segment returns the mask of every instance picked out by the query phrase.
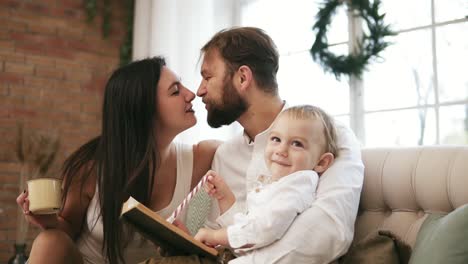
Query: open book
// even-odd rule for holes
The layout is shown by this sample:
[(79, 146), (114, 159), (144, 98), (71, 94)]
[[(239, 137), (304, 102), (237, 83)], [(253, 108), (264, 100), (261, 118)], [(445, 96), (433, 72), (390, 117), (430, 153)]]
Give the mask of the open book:
[(191, 236), (167, 221), (159, 215), (136, 200), (131, 196), (124, 204), (122, 210), (121, 217), (136, 228), (137, 231), (157, 245), (169, 249), (174, 252), (183, 255), (197, 255), (216, 259), (218, 252), (216, 249), (209, 247), (202, 243), (196, 240)]

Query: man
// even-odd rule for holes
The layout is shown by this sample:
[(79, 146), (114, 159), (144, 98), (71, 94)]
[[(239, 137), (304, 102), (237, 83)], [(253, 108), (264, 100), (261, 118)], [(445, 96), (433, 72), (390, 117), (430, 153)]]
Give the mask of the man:
[[(279, 113), (287, 107), (285, 102), (279, 96), (276, 78), (279, 56), (275, 45), (269, 36), (259, 28), (241, 27), (221, 31), (201, 48), (203, 57), (201, 69), (202, 80), (196, 95), (201, 97), (206, 106), (209, 125), (216, 128), (237, 121), (244, 127), (243, 133), (222, 144), (217, 150), (213, 163), (213, 169), (222, 175), (236, 196), (236, 203), (220, 217), (217, 205), (213, 204), (208, 225), (213, 228), (230, 225), (236, 212), (245, 212), (246, 194), (252, 187), (258, 175), (268, 173), (262, 153), (266, 145), (269, 128)], [(330, 263), (346, 252), (353, 238), (354, 227), (363, 179), (363, 165), (361, 161), (359, 145), (351, 131), (337, 123), (338, 144), (339, 153), (334, 163), (320, 178), (316, 201), (313, 206), (299, 215), (284, 236), (276, 242), (255, 252), (251, 257), (251, 263)]]

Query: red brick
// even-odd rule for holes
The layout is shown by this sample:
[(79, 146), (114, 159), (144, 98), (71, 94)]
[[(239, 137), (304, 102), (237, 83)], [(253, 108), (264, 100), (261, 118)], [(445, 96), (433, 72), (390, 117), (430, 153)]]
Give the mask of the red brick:
[(13, 41), (5, 40), (0, 40), (0, 50), (5, 51), (13, 52), (14, 50), (14, 45)]
[(42, 16), (37, 19), (37, 21), (40, 23), (46, 25), (53, 25), (53, 27), (60, 28), (67, 27), (67, 23), (66, 19), (60, 18), (50, 17)]
[(59, 111), (61, 111), (69, 113), (75, 113), (80, 111), (81, 107), (81, 103), (74, 101), (69, 101), (71, 100), (65, 101), (59, 100), (61, 101), (55, 101), (53, 104), (54, 110)]
[(16, 238), (16, 230), (14, 229), (10, 229), (3, 232), (7, 233), (6, 234), (7, 238), (7, 240), (14, 241)]
[(0, 145), (4, 151), (0, 151), (0, 160), (7, 161), (12, 161), (16, 160), (16, 158), (12, 152), (6, 151), (5, 150), (14, 146), (13, 144), (9, 144), (5, 143), (5, 144), (0, 143)]
[(17, 173), (20, 171), (21, 165), (19, 162), (0, 162), (0, 173), (5, 174), (5, 173), (12, 174)]
[(0, 28), (0, 40), (8, 40), (9, 38), (9, 34), (8, 30), (4, 29), (5, 28)]
[(38, 65), (43, 66), (55, 66), (55, 59), (50, 57), (45, 56), (29, 55), (28, 55), (26, 60), (28, 64)]
[(65, 122), (69, 120), (70, 120), (70, 118), (68, 114), (63, 112), (51, 111), (44, 113), (44, 119), (47, 120), (52, 120), (55, 122)]
[(30, 3), (25, 2), (23, 8), (27, 11), (29, 11), (36, 14), (42, 14), (42, 15), (51, 13), (50, 12), (50, 7), (39, 2), (28, 2)]
[(82, 71), (66, 71), (65, 74), (65, 78), (68, 80), (85, 81), (87, 81), (91, 80), (91, 76), (92, 77), (90, 72), (85, 70), (80, 70)]
[[(0, 2), (0, 17), (3, 18), (10, 17), (11, 15), (11, 14), (10, 10), (6, 7), (4, 2), (6, 1), (2, 0), (2, 2)], [(15, 0), (11, 0), (12, 3)]]
[(36, 117), (38, 113), (37, 110), (34, 110), (26, 109), (22, 107), (16, 107), (11, 110), (11, 112), (12, 116), (19, 117)]
[(35, 24), (31, 24), (26, 28), (28, 29), (27, 31), (31, 33), (47, 34), (52, 35), (56, 34), (57, 33), (57, 29), (55, 27), (51, 27), (46, 25)]
[(44, 46), (42, 45), (31, 43), (17, 43), (15, 47), (15, 51), (23, 52), (23, 53), (35, 55), (44, 55), (46, 54)]
[(78, 70), (79, 69), (83, 69), (83, 65), (82, 65), (78, 62), (74, 60), (65, 59), (61, 58), (54, 58), (55, 60), (56, 67), (58, 68)]
[(37, 86), (19, 85), (10, 85), (9, 91), (11, 96), (25, 96), (29, 97), (36, 98), (36, 101), (41, 95), (41, 88)]
[(49, 48), (45, 49), (45, 55), (50, 56), (62, 58), (67, 59), (74, 59), (74, 52), (71, 51), (66, 48), (56, 49), (58, 48), (48, 47)]
[[(0, 174), (0, 180), (4, 186), (4, 184), (17, 184), (18, 182), (18, 175), (4, 174)], [(3, 197), (4, 194), (2, 194)], [(3, 191), (1, 192), (4, 193)]]
[(84, 33), (84, 28), (81, 26), (77, 26), (79, 27), (74, 27), (58, 28), (57, 30), (57, 34), (59, 37), (72, 38), (70, 39), (80, 40), (82, 41)]
[(8, 84), (0, 83), (0, 94), (1, 96), (5, 96), (9, 95), (9, 87), (6, 85)]
[(104, 89), (109, 77), (107, 76), (98, 76), (100, 77), (95, 77), (89, 81), (90, 82), (85, 83), (83, 87), (85, 91), (90, 91), (94, 92), (103, 93)]
[(24, 104), (33, 109), (41, 109), (43, 112), (46, 108), (47, 110), (50, 106), (50, 104), (47, 98), (44, 97), (42, 89), (38, 88), (35, 88), (39, 90), (39, 96), (37, 97), (26, 95), (24, 98)]
[(28, 86), (30, 85), (43, 87), (44, 88), (49, 88), (54, 87), (54, 86), (57, 81), (46, 78), (30, 76), (26, 76), (24, 79), (24, 84)]
[(2, 0), (2, 5), (3, 5), (8, 8), (13, 9), (15, 9), (21, 6), (21, 5), (20, 1), (10, 0)]
[(85, 113), (98, 114), (100, 114), (102, 110), (102, 108), (101, 103), (97, 104), (98, 103), (85, 103), (81, 105), (81, 111)]
[(64, 75), (64, 71), (60, 69), (47, 67), (36, 67), (35, 75), (41, 77), (56, 79), (60, 80), (63, 79)]
[(84, 20), (86, 19), (86, 15), (85, 17), (84, 12), (82, 5), (80, 8), (73, 9), (75, 8), (69, 8), (61, 6), (50, 10), (50, 15), (53, 16), (58, 17), (62, 17), (67, 19)]
[(66, 8), (74, 8), (78, 9), (83, 8), (83, 6), (82, 1), (70, 0), (63, 0), (60, 2), (61, 6), (62, 6)]
[(67, 40), (62, 39), (52, 35), (37, 34), (27, 33), (12, 32), (10, 35), (13, 40), (20, 42), (26, 42), (32, 44), (38, 45), (42, 45), (49, 49), (62, 48), (66, 48), (67, 46)]
[(42, 96), (48, 100), (53, 101), (66, 101), (76, 97), (80, 97), (80, 93), (71, 93), (71, 92), (64, 89), (56, 89), (53, 87), (48, 87), (47, 89), (43, 89), (42, 92)]
[(25, 42), (37, 44), (40, 44), (44, 42), (44, 38), (43, 36), (38, 34), (34, 34), (22, 32), (13, 32), (10, 34), (10, 38), (18, 42)]
[[(10, 107), (12, 108), (16, 106), (21, 105), (25, 102), (24, 101), (22, 98), (23, 97), (13, 96), (6, 96), (4, 97), (0, 97), (0, 106), (5, 107)], [(1, 127), (3, 127), (2, 125)]]
[(0, 72), (0, 82), (9, 83), (22, 83), (23, 81), (23, 79), (20, 74), (14, 73), (10, 73)]
[(6, 16), (2, 16), (2, 19), (0, 20), (2, 27), (3, 27), (11, 31), (20, 32), (25, 32), (27, 27), (27, 24), (23, 21), (17, 21), (15, 16), (11, 17), (10, 15), (9, 19), (6, 19)]
[(18, 52), (4, 50), (0, 50), (0, 60), (11, 62), (21, 63), (24, 64), (26, 60), (26, 56), (22, 53)]
[(13, 255), (12, 256), (13, 251), (13, 242), (11, 242), (11, 245), (12, 249), (9, 251), (0, 251), (0, 262), (3, 263), (7, 263), (7, 262)]
[(32, 65), (16, 63), (5, 62), (5, 72), (22, 74), (25, 75), (32, 74), (34, 70), (34, 66)]
[(81, 91), (81, 82), (77, 81), (60, 80), (55, 83), (54, 88), (55, 89), (61, 90), (65, 90), (69, 91), (73, 93), (80, 93)]

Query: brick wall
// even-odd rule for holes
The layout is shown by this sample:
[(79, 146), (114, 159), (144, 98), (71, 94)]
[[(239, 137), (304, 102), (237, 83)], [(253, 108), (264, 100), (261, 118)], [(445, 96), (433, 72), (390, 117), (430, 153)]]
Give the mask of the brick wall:
[[(125, 7), (122, 1), (112, 1), (112, 23), (110, 37), (103, 39), (101, 32), (101, 18), (99, 14), (92, 23), (87, 23), (82, 0), (0, 0), (0, 221), (0, 263), (5, 263), (13, 254), (13, 247), (17, 222), (17, 208), (15, 200), (23, 186), (18, 186), (20, 165), (15, 154), (16, 122), (23, 122), (26, 128), (43, 131), (57, 131), (61, 139), (59, 154), (51, 171), (57, 171), (66, 156), (87, 140), (100, 132), (100, 113), (103, 88), (110, 72), (119, 64), (119, 48), (124, 35)], [(32, 239), (37, 233), (37, 229), (30, 229), (28, 243), (29, 251)]]

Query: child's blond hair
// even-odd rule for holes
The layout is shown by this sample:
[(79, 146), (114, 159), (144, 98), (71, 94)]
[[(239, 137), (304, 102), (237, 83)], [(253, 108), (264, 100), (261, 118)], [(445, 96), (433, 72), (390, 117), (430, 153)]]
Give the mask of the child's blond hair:
[(323, 127), (323, 131), (325, 138), (325, 152), (329, 152), (333, 154), (336, 159), (338, 153), (338, 149), (336, 141), (336, 129), (334, 123), (333, 118), (320, 108), (315, 106), (309, 105), (300, 105), (298, 106), (294, 106), (285, 110), (282, 114), (287, 114), (292, 117), (298, 119), (309, 119), (316, 118), (322, 122)]

